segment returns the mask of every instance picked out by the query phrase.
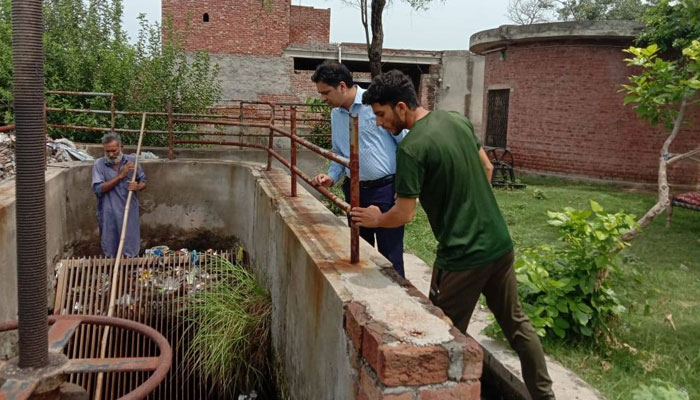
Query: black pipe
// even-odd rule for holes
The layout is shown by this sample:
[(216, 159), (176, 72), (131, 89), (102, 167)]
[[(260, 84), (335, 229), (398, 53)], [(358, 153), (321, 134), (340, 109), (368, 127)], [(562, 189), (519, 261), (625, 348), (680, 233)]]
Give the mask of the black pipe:
[(12, 31), (14, 106), (16, 126), (16, 202), (18, 318), (19, 322), (19, 368), (38, 368), (48, 365), (47, 287), (46, 233), (45, 187), (44, 164), (45, 157), (44, 92), (44, 69), (42, 35), (43, 29), (42, 0), (12, 0)]

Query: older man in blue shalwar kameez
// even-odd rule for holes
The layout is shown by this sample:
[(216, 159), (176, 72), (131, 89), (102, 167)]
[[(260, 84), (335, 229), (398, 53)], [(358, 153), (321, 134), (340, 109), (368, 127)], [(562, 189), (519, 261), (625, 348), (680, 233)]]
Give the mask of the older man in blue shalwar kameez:
[[(130, 190), (137, 192), (143, 190), (146, 186), (146, 176), (139, 165), (136, 181), (131, 183), (135, 161), (135, 155), (124, 155), (122, 151), (123, 147), (119, 136), (115, 134), (108, 134), (103, 137), (102, 141), (105, 156), (99, 159), (94, 163), (92, 171), (92, 189), (97, 198), (97, 217), (101, 239), (101, 245), (105, 256), (115, 258), (118, 250), (127, 197)], [(138, 255), (140, 251), (140, 230), (139, 207), (137, 196), (133, 194), (131, 202), (123, 250), (123, 257), (133, 257)]]

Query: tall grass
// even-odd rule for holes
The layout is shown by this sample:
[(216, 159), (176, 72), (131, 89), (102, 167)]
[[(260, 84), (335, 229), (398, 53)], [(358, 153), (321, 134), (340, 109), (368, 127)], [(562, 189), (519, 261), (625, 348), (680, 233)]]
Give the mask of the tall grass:
[(190, 372), (195, 371), (212, 383), (214, 388), (218, 393), (233, 396), (239, 393), (248, 393), (253, 390), (265, 392), (270, 391), (268, 383), (272, 373), (270, 358), (270, 332), (272, 305), (269, 294), (259, 286), (253, 275), (238, 262), (234, 263), (220, 257), (213, 257), (211, 262), (203, 268), (215, 277), (214, 282), (208, 289), (199, 292), (185, 300), (186, 320), (188, 325), (184, 332), (185, 337), (191, 337), (189, 347), (186, 351), (184, 364)]

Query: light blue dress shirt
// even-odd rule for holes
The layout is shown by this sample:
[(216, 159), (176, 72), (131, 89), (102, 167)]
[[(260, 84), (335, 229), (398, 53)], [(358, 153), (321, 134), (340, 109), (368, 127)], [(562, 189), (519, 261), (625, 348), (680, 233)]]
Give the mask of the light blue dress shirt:
[[(349, 125), (351, 116), (359, 116), (359, 169), (360, 181), (375, 180), (396, 173), (396, 153), (397, 145), (407, 133), (405, 130), (396, 136), (376, 125), (376, 118), (370, 105), (362, 105), (362, 96), (365, 90), (356, 85), (357, 92), (354, 102), (349, 111), (343, 107), (336, 107), (331, 112), (332, 152), (349, 159), (350, 153), (349, 143), (350, 131)], [(332, 160), (328, 173), (335, 183), (339, 182), (343, 174), (350, 175), (350, 170)]]

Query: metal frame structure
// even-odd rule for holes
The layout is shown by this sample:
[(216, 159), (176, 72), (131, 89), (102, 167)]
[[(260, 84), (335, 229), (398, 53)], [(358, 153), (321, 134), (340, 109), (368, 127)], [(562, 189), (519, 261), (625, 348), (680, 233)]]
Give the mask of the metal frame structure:
[[(315, 137), (319, 135), (301, 135), (297, 133), (301, 123), (328, 121), (321, 118), (299, 118), (299, 107), (312, 107), (303, 103), (283, 103), (244, 101), (236, 100), (239, 114), (211, 113), (202, 114), (190, 113), (174, 113), (171, 105), (166, 112), (117, 111), (114, 106), (114, 94), (108, 93), (58, 91), (48, 91), (47, 94), (109, 97), (111, 106), (110, 110), (73, 109), (45, 107), (46, 112), (85, 113), (99, 115), (110, 115), (111, 127), (107, 127), (54, 124), (46, 124), (47, 128), (118, 133), (138, 133), (138, 130), (117, 128), (115, 123), (117, 115), (132, 116), (143, 116), (167, 118), (167, 130), (145, 130), (144, 134), (167, 135), (168, 141), (168, 159), (175, 159), (175, 150), (176, 145), (216, 145), (256, 149), (268, 152), (267, 171), (271, 171), (273, 158), (290, 171), (291, 178), (290, 197), (296, 197), (298, 178), (304, 181), (348, 214), (352, 207), (359, 207), (359, 155), (358, 120), (353, 117), (350, 122), (350, 160), (342, 157), (309, 141), (308, 137)], [(350, 170), (350, 205), (324, 187), (315, 185), (312, 179), (297, 167), (297, 146), (302, 146), (326, 159), (340, 164)], [(233, 126), (251, 128), (268, 129), (268, 134), (230, 133), (215, 131), (199, 130), (199, 125), (214, 126)], [(359, 263), (359, 227), (351, 222), (351, 263)], [(291, 156), (289, 161), (273, 148), (275, 136), (290, 139)], [(243, 137), (264, 137), (268, 137), (268, 145), (244, 142)], [(176, 125), (194, 125), (196, 129), (186, 131), (176, 130)], [(254, 106), (252, 111), (244, 109), (245, 104)], [(285, 114), (280, 118), (276, 117), (281, 110)], [(211, 140), (211, 137), (221, 137), (221, 140)]]
[[(39, 385), (49, 376), (56, 376), (62, 374), (84, 374), (104, 372), (131, 372), (152, 371), (151, 376), (142, 384), (118, 400), (139, 400), (149, 395), (163, 380), (169, 371), (173, 355), (168, 341), (156, 330), (141, 323), (119, 318), (89, 315), (67, 315), (65, 316), (48, 316), (48, 322), (52, 325), (48, 333), (49, 361), (43, 371), (31, 370), (27, 371), (15, 368), (11, 362), (0, 362), (0, 371), (7, 378), (0, 390), (0, 399), (15, 400), (30, 399)], [(63, 355), (63, 351), (75, 334), (81, 324), (88, 324), (121, 328), (143, 335), (157, 345), (160, 353), (159, 357), (99, 358), (87, 358), (69, 359)], [(0, 323), (0, 333), (17, 329), (19, 325), (17, 321)]]

